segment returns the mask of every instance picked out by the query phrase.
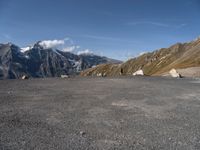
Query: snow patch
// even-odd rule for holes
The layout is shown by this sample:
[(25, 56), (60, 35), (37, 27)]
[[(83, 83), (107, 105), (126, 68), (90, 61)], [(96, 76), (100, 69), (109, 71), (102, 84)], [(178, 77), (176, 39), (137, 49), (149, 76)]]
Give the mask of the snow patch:
[(80, 55), (89, 55), (93, 54), (93, 51), (92, 51), (88, 49), (85, 50), (81, 51), (78, 51), (77, 54)]
[(77, 71), (81, 71), (82, 69), (81, 70), (82, 61), (79, 60), (77, 61), (73, 59), (68, 59), (73, 66), (75, 68), (76, 68)]
[(31, 58), (27, 55), (25, 55), (25, 58), (27, 59)]

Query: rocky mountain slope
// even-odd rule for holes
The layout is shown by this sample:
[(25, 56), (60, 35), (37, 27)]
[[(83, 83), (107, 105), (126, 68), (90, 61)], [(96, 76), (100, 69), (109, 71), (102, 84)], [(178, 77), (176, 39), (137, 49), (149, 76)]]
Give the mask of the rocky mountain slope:
[(72, 53), (66, 52), (61, 51), (53, 49), (46, 49), (40, 45), (40, 42), (37, 42), (35, 45), (28, 50), (24, 52), (17, 46), (11, 43), (5, 44), (0, 44), (0, 79), (11, 79), (20, 78), (24, 75), (26, 75), (30, 77), (58, 77), (62, 75), (72, 75), (77, 74), (81, 71), (85, 69), (87, 69), (100, 64), (115, 63), (120, 63), (120, 61), (115, 60), (91, 54), (89, 55), (77, 55)]
[(169, 71), (173, 68), (178, 69), (182, 69), (186, 68), (195, 67), (197, 68), (200, 67), (200, 37), (199, 39), (186, 43), (178, 43), (168, 48), (163, 48), (159, 50), (154, 51), (150, 53), (146, 53), (136, 58), (131, 59), (126, 62), (122, 64), (106, 64), (100, 65), (95, 68), (92, 68), (85, 71), (80, 74), (83, 76), (91, 76), (89, 75), (95, 76), (99, 74), (110, 76), (127, 75), (131, 75), (135, 72), (140, 69), (142, 69), (145, 75), (160, 75), (164, 74)]

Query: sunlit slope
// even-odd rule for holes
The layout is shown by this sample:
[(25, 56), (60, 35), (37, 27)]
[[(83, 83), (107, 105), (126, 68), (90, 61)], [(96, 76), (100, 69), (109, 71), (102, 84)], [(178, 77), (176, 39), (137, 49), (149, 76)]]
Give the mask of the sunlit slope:
[(173, 68), (178, 69), (193, 67), (197, 67), (200, 66), (200, 39), (191, 42), (185, 43), (178, 43), (168, 48), (163, 48), (159, 50), (153, 51), (154, 52), (144, 54), (136, 58), (128, 60), (128, 61), (122, 64), (116, 65), (105, 65), (107, 64), (97, 66), (96, 68), (89, 69), (81, 73), (82, 76), (88, 76), (92, 75), (96, 76), (98, 74), (103, 74), (107, 76), (129, 75), (131, 75), (136, 71), (140, 69), (144, 71), (145, 75), (160, 75), (166, 72), (167, 72)]

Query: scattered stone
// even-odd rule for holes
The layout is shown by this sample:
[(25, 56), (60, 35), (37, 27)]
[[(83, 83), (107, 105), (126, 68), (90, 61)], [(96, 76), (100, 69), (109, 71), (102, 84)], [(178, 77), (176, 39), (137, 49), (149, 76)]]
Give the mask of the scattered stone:
[(95, 76), (100, 77), (106, 77), (108, 75), (105, 73), (97, 73), (97, 75)]
[(67, 75), (61, 75), (61, 78), (69, 78), (69, 76)]
[(10, 95), (11, 93), (12, 95), (12, 91), (11, 91), (6, 92)]
[(30, 78), (28, 76), (24, 75), (23, 75), (21, 79), (24, 80)]
[(98, 77), (102, 77), (102, 73), (98, 73), (97, 76)]
[(143, 76), (144, 74), (143, 70), (139, 69), (141, 70), (139, 70), (134, 73), (133, 72), (133, 76)]
[(83, 136), (87, 134), (83, 131), (80, 131), (80, 135)]
[(177, 69), (171, 69), (169, 73), (171, 76), (172, 77), (177, 78), (181, 78), (182, 76), (175, 70)]

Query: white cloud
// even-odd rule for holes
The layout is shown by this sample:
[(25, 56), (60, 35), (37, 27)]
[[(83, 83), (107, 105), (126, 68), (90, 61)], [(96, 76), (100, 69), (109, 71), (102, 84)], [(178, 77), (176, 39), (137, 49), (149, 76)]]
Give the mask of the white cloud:
[(42, 47), (47, 48), (54, 48), (58, 46), (64, 45), (65, 44), (65, 40), (46, 40), (42, 41), (39, 43)]
[(137, 22), (132, 22), (128, 24), (131, 25), (139, 25), (143, 24), (152, 25), (163, 27), (170, 27), (170, 25), (158, 22), (144, 21), (141, 21)]
[[(93, 54), (93, 51), (92, 51), (88, 49), (84, 49), (86, 50), (81, 49), (81, 47), (77, 45), (69, 38), (64, 38), (66, 39), (57, 40), (59, 39), (51, 40), (44, 40), (40, 42), (39, 41), (39, 45), (43, 47), (44, 49), (48, 49), (52, 48), (54, 50), (60, 50), (64, 52), (68, 52), (80, 55), (86, 55)], [(24, 52), (29, 50), (34, 47), (32, 46), (26, 46), (28, 47), (21, 48), (21, 52)]]
[(66, 52), (73, 52), (75, 50), (80, 48), (80, 46), (73, 46), (75, 45), (63, 48), (63, 51)]
[(138, 56), (141, 56), (147, 53), (148, 52), (140, 52)]
[(130, 25), (134, 26), (139, 25), (151, 25), (160, 27), (171, 28), (169, 27), (174, 28), (181, 28), (186, 26), (188, 25), (184, 23), (180, 24), (170, 24), (158, 22), (148, 21), (137, 21), (135, 22), (131, 22), (127, 24)]
[(23, 52), (23, 53), (30, 50), (32, 47), (33, 49), (33, 46), (29, 46), (27, 47), (21, 48), (21, 52)]
[(139, 43), (141, 42), (131, 40), (123, 39), (119, 37), (120, 38), (114, 37), (109, 37), (103, 36), (89, 35), (81, 35), (80, 37), (91, 39), (97, 40), (112, 41), (120, 42), (133, 43)]
[(68, 38), (65, 38), (61, 40), (56, 39), (54, 40), (46, 40), (42, 41), (39, 43), (42, 47), (46, 49), (51, 48), (55, 48), (61, 50), (65, 52), (73, 52), (81, 47), (79, 46), (74, 44), (73, 40), (71, 40), (71, 39), (67, 37)]
[(6, 39), (12, 39), (10, 35), (8, 34), (3, 34), (3, 37)]
[(88, 49), (82, 51), (78, 51), (77, 54), (79, 55), (86, 55), (93, 54), (93, 52)]

